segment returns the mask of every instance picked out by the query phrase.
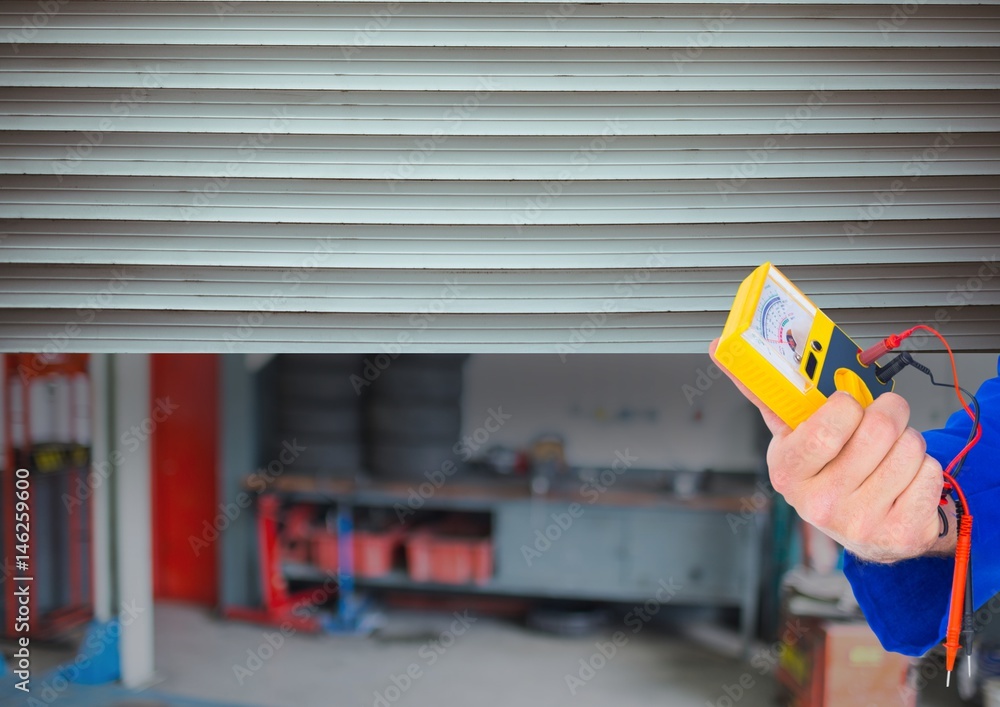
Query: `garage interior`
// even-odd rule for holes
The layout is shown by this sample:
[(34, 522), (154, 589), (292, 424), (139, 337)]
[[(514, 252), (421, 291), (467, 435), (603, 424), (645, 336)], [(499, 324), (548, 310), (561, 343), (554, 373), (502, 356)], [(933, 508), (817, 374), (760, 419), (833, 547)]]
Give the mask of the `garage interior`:
[[(489, 704), (652, 703), (723, 704), (739, 692), (746, 704), (771, 704), (789, 692), (790, 654), (818, 629), (789, 633), (792, 602), (818, 604), (839, 625), (865, 631), (856, 650), (881, 650), (851, 602), (834, 546), (809, 533), (769, 485), (762, 462), (767, 436), (748, 402), (701, 355), (598, 355), (324, 354), (238, 355), (192, 354), (93, 354), (22, 387), (16, 383), (31, 357), (7, 355), (6, 391), (27, 405), (4, 404), (11, 454), (30, 453), (28, 465), (47, 459), (114, 458), (119, 472), (85, 478), (75, 466), (47, 469), (36, 484), (35, 518), (54, 529), (35, 538), (40, 585), (62, 589), (39, 595), (42, 683), (67, 704), (128, 704), (133, 695), (159, 704), (308, 705), (342, 701), (351, 704)], [(939, 427), (954, 405), (949, 391), (929, 393), (914, 386), (914, 426)], [(917, 662), (895, 656), (896, 683), (941, 671), (939, 654)], [(959, 704), (957, 694), (929, 680), (909, 683), (922, 705)], [(993, 355), (967, 354), (960, 372), (970, 380), (990, 377)], [(107, 633), (115, 602), (122, 602), (115, 641)], [(25, 447), (25, 421), (42, 439)], [(792, 576), (807, 577), (799, 594), (788, 585)], [(89, 405), (64, 404), (71, 394), (89, 398)], [(72, 666), (87, 668), (73, 681), (64, 680)], [(3, 643), (10, 658), (17, 644)]]
[[(751, 269), (771, 260), (862, 346), (921, 321), (946, 332), (966, 388), (996, 376), (1000, 313), (1000, 7), (996, 2), (663, 2), (148, 0), (19, 0), (0, 4), (0, 445), (0, 705), (154, 706), (475, 705), (901, 705), (993, 704), (1000, 690), (1000, 622), (982, 621), (972, 674), (945, 689), (941, 647), (916, 660), (885, 652), (865, 623), (842, 572), (843, 549), (801, 521), (769, 483), (765, 457), (769, 436), (757, 413), (706, 355)], [(896, 379), (919, 431), (943, 426), (956, 398), (907, 370)], [(30, 477), (30, 602), (19, 603), (17, 492)], [(912, 344), (935, 373), (948, 371), (948, 360), (927, 336)], [(30, 613), (30, 659), (20, 643), (20, 606)]]

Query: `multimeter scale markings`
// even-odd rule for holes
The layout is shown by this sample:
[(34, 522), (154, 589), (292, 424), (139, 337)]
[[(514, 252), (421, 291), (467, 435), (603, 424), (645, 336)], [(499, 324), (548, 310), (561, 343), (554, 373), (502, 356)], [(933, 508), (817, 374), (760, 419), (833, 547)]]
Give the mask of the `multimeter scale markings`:
[(802, 359), (802, 347), (812, 326), (813, 317), (800, 306), (791, 295), (769, 276), (764, 284), (755, 314), (752, 328), (757, 334), (757, 348), (770, 359), (778, 358), (784, 365), (779, 367), (789, 379), (801, 386), (805, 383), (799, 371), (799, 365)]
[(764, 304), (761, 315), (761, 332), (767, 342), (778, 345), (785, 344), (792, 350), (796, 362), (801, 359), (797, 352), (797, 343), (790, 325), (795, 316), (789, 314), (781, 298), (775, 295)]

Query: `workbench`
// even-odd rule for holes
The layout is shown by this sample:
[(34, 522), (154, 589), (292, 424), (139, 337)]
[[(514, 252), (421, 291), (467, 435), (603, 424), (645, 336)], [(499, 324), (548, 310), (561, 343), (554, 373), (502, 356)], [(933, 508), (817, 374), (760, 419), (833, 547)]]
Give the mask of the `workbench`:
[[(545, 497), (531, 496), (526, 479), (465, 480), (457, 476), (421, 500), (420, 510), (472, 511), (491, 514), (495, 573), (487, 584), (452, 585), (415, 582), (402, 570), (377, 578), (354, 577), (355, 584), (363, 587), (619, 602), (644, 602), (655, 598), (662, 585), (671, 587), (670, 602), (675, 604), (739, 608), (743, 645), (748, 645), (756, 629), (762, 557), (761, 530), (769, 506), (768, 494), (752, 474), (714, 474), (706, 488), (688, 497), (662, 490), (608, 487), (599, 494), (584, 491), (579, 481), (555, 485)], [(337, 505), (350, 508), (407, 508), (416, 485), (401, 483), (359, 483), (308, 476), (281, 475), (267, 489), (288, 501)], [(288, 580), (323, 581), (327, 575), (310, 565), (286, 564), (282, 569)]]

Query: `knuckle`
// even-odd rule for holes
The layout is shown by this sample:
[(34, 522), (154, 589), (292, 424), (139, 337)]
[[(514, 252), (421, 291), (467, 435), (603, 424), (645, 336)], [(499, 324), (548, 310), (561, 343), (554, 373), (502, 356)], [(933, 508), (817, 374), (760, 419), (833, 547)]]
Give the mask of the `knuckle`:
[(883, 549), (895, 556), (900, 557), (907, 556), (912, 552), (915, 541), (915, 536), (913, 530), (908, 523), (887, 523), (887, 527), (891, 532), (886, 533), (883, 544)]
[(800, 515), (808, 522), (821, 529), (831, 529), (837, 518), (835, 511), (835, 500), (830, 493), (812, 493), (805, 501), (799, 511)]
[(785, 496), (791, 487), (791, 477), (786, 468), (780, 465), (769, 465), (769, 474), (772, 486), (776, 492)]
[(845, 516), (842, 520), (843, 522), (843, 534), (849, 541), (866, 545), (878, 545), (880, 540), (880, 525), (873, 523), (868, 514), (856, 512)]
[(791, 489), (798, 470), (801, 465), (801, 456), (799, 450), (792, 444), (782, 444), (772, 443), (768, 450), (767, 459), (769, 473), (772, 485), (777, 492), (784, 495)]
[(838, 448), (836, 435), (829, 425), (822, 425), (813, 432), (800, 441), (801, 455), (808, 458), (813, 458), (830, 459), (835, 455)]
[(810, 439), (809, 450), (814, 456), (826, 459), (831, 459), (839, 453), (845, 444), (846, 440), (838, 426), (833, 424), (822, 425)]
[[(897, 444), (899, 445), (901, 453), (907, 458), (912, 458), (925, 456), (926, 447), (926, 443), (923, 437), (918, 431), (911, 427), (907, 427), (899, 437)], [(922, 470), (925, 465), (921, 465)]]
[(896, 418), (891, 412), (880, 409), (871, 409), (865, 414), (864, 431), (869, 440), (876, 443), (881, 442), (891, 444), (900, 435), (900, 426)]
[(896, 561), (910, 558), (922, 554), (923, 549), (922, 539), (909, 524), (892, 523), (887, 526), (892, 531), (886, 533), (881, 543), (880, 549), (884, 555), (887, 561)]
[(944, 481), (940, 464), (935, 460), (928, 457), (929, 461), (925, 461), (921, 466), (917, 473), (917, 480), (920, 485), (922, 491), (921, 500), (927, 503), (938, 503), (941, 497)]
[(891, 526), (893, 532), (886, 536), (882, 549), (888, 556), (897, 559), (904, 559), (913, 555), (914, 536), (909, 530), (900, 525), (896, 524)]
[(789, 487), (787, 474), (784, 473), (783, 470), (772, 467), (770, 470), (770, 476), (771, 484), (775, 491), (783, 496), (785, 496)]
[(894, 508), (891, 517), (887, 519), (886, 527), (892, 531), (887, 534), (884, 549), (894, 559), (899, 560), (911, 558), (925, 554), (936, 542), (939, 527), (936, 510), (932, 510), (930, 519), (927, 514), (928, 505), (907, 504), (906, 506)]
[(917, 478), (923, 483), (927, 490), (927, 495), (933, 497), (937, 502), (941, 497), (941, 491), (944, 486), (944, 478), (941, 467), (937, 460), (927, 456), (917, 472)]
[(863, 519), (857, 515), (841, 518), (843, 535), (848, 542), (869, 545), (869, 540), (867, 530), (864, 526)]

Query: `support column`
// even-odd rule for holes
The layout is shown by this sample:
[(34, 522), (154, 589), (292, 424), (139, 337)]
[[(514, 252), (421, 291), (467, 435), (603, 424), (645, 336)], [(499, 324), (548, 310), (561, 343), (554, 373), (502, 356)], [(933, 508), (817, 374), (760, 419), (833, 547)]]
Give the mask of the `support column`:
[(114, 440), (120, 453), (111, 457), (117, 461), (115, 492), (114, 531), (117, 542), (117, 597), (120, 628), (121, 679), (124, 686), (134, 688), (146, 686), (154, 679), (154, 640), (152, 577), (152, 533), (150, 435), (155, 424), (151, 414), (149, 355), (117, 354), (112, 356), (113, 416)]

